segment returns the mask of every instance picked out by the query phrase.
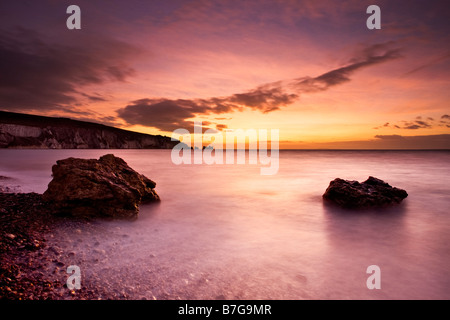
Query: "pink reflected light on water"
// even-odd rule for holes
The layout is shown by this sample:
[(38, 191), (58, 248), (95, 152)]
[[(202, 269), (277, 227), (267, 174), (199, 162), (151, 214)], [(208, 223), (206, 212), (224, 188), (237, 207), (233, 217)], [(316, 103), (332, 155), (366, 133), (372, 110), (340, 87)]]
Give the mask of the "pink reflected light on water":
[[(75, 253), (71, 263), (78, 265), (84, 273), (84, 280), (94, 285), (127, 291), (130, 298), (187, 299), (450, 299), (450, 280), (447, 274), (450, 257), (448, 248), (450, 219), (448, 215), (450, 187), (446, 181), (450, 171), (450, 152), (314, 151), (280, 151), (280, 171), (274, 176), (261, 176), (258, 165), (174, 165), (170, 160), (170, 150), (108, 150), (118, 156), (124, 158), (132, 168), (157, 182), (156, 190), (162, 200), (160, 204), (142, 205), (138, 221), (96, 221), (89, 224), (66, 224), (59, 226), (50, 242)], [(329, 182), (337, 177), (362, 181), (370, 175), (382, 179), (394, 186), (407, 190), (409, 195), (402, 204), (389, 209), (358, 212), (345, 211), (324, 203), (321, 197)], [(58, 159), (69, 157), (97, 158), (106, 153), (101, 150), (63, 150), (53, 151), (31, 150), (4, 150), (0, 162), (0, 175), (11, 176), (28, 191), (44, 192), (50, 179), (51, 165)], [(366, 267), (377, 264), (381, 270), (381, 290), (369, 290), (366, 286)]]

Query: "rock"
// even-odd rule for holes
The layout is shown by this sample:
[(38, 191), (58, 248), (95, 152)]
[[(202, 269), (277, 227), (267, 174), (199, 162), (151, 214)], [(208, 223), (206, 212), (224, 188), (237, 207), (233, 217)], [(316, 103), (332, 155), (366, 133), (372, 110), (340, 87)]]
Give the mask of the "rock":
[(154, 190), (156, 183), (130, 168), (123, 159), (108, 154), (98, 159), (84, 159), (70, 158), (58, 161), (52, 168), (53, 178), (43, 196), (44, 200), (53, 204), (58, 212), (74, 216), (87, 217), (128, 218), (137, 218), (141, 202), (148, 202), (161, 200)]
[(335, 180), (331, 181), (329, 186), (323, 195), (323, 199), (331, 201), (345, 208), (365, 208), (382, 207), (399, 203), (408, 196), (407, 192), (404, 190), (390, 186), (389, 184), (379, 179), (370, 176), (365, 182), (361, 183), (357, 181), (350, 181), (337, 178)]
[(52, 246), (48, 248), (48, 251), (53, 253), (57, 255), (59, 255), (60, 251), (59, 253), (59, 250)]

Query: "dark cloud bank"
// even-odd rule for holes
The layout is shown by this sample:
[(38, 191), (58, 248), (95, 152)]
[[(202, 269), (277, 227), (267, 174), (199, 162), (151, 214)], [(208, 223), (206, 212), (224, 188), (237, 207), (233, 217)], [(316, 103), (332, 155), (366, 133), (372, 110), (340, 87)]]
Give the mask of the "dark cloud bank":
[(450, 134), (442, 134), (438, 135), (421, 135), (413, 136), (391, 135), (376, 135), (373, 140), (355, 141), (332, 142), (300, 145), (301, 148), (310, 148), (329, 149), (367, 149), (371, 150), (382, 149), (387, 150), (391, 149), (396, 150), (415, 150), (419, 149), (424, 150), (424, 149), (433, 150), (450, 150)]
[(19, 28), (13, 31), (0, 31), (0, 108), (9, 111), (25, 111), (29, 110), (50, 111), (61, 111), (88, 116), (93, 115), (83, 109), (77, 110), (76, 105), (80, 106), (80, 96), (84, 96), (88, 101), (104, 101), (107, 99), (99, 94), (91, 95), (82, 92), (84, 86), (106, 83), (112, 81), (123, 82), (136, 72), (126, 64), (126, 59), (136, 53), (135, 49), (126, 44), (115, 40), (90, 36), (85, 36), (76, 40), (77, 46), (60, 43), (51, 43), (44, 40), (42, 36), (33, 31)]

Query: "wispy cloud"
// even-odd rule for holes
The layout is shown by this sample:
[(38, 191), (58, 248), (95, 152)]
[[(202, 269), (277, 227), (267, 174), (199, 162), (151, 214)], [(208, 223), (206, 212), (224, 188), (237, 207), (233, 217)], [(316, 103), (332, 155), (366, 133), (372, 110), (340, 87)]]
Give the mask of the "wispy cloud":
[(177, 128), (186, 126), (186, 120), (199, 115), (221, 114), (242, 111), (246, 109), (258, 110), (264, 113), (268, 113), (289, 105), (297, 101), (302, 94), (322, 92), (332, 87), (351, 81), (351, 75), (361, 69), (396, 59), (401, 57), (399, 48), (393, 48), (393, 42), (369, 46), (351, 58), (345, 66), (326, 72), (316, 77), (303, 77), (292, 80), (280, 81), (264, 84), (246, 92), (233, 94), (227, 97), (214, 97), (206, 99), (180, 99), (150, 98), (136, 100), (123, 108), (117, 110), (117, 114), (129, 124), (134, 125), (142, 125), (157, 128), (164, 131), (172, 131)]
[(372, 129), (380, 129), (386, 127), (398, 129), (414, 130), (421, 129), (430, 129), (438, 127), (450, 127), (450, 116), (446, 115), (442, 115), (440, 122), (431, 117), (426, 117), (426, 121), (422, 116), (418, 116), (413, 120), (408, 120), (410, 121), (405, 120), (399, 121), (394, 124), (391, 124), (388, 122), (383, 125), (377, 126)]
[(440, 56), (418, 66), (404, 74), (404, 76), (410, 75), (414, 73), (422, 70), (427, 68), (441, 63), (449, 59), (450, 59), (450, 52), (446, 52), (446, 53)]
[(404, 136), (400, 135), (376, 135), (375, 137), (376, 139), (389, 140), (399, 140), (404, 139)]

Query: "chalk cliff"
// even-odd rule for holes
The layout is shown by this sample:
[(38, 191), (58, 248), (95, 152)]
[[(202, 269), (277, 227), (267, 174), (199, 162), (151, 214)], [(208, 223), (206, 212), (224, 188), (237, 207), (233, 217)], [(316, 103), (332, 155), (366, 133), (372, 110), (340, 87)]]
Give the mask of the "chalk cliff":
[(138, 133), (99, 124), (62, 118), (47, 117), (16, 113), (0, 111), (0, 148), (26, 148), (59, 149), (165, 149), (171, 148), (179, 142), (177, 141), (171, 141), (171, 137)]

